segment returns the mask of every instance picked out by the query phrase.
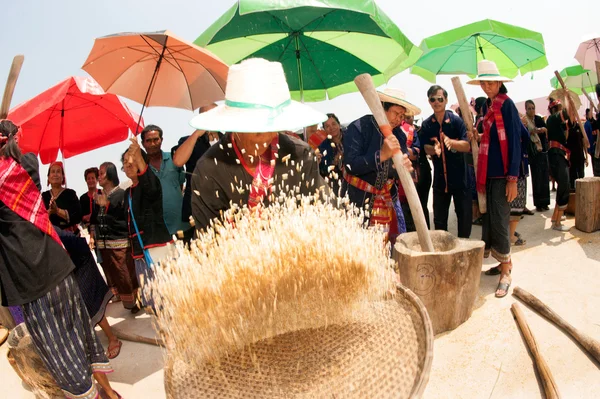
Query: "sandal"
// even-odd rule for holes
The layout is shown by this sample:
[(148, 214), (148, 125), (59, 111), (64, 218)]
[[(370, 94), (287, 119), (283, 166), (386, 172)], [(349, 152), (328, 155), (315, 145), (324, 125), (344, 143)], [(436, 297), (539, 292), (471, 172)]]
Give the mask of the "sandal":
[(477, 225), (481, 226), (482, 224), (482, 217), (480, 217), (476, 219), (472, 222), (473, 225)]
[[(495, 266), (497, 267), (493, 267), (484, 272), (485, 275), (492, 276), (500, 275), (501, 273), (501, 267), (499, 266)], [(512, 269), (508, 272), (511, 274), (512, 274)]]
[[(508, 293), (512, 281), (507, 282), (503, 279), (508, 275), (504, 275), (500, 280), (497, 287), (495, 295), (496, 298), (501, 298), (505, 297)], [(498, 291), (504, 291), (504, 294), (498, 294)]]
[(106, 352), (106, 355), (108, 359), (113, 359), (117, 357), (120, 353), (120, 352), (122, 345), (122, 341), (118, 341), (118, 344), (111, 347), (110, 342), (108, 348)]
[(564, 225), (560, 224), (559, 225), (555, 225), (551, 228), (554, 230), (562, 232), (567, 232), (571, 229), (570, 228)]
[(518, 236), (517, 240), (515, 242), (511, 243), (511, 245), (518, 246), (524, 246), (526, 243), (526, 239), (525, 241), (522, 237)]
[(523, 211), (524, 216), (525, 215), (529, 215), (531, 216), (535, 215), (535, 212), (527, 208), (526, 207)]

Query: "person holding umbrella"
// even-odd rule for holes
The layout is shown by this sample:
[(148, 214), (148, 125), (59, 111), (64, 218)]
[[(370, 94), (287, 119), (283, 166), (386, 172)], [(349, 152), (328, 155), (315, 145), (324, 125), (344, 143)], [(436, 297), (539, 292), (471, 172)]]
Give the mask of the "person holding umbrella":
[(492, 256), (501, 263), (485, 273), (489, 275), (501, 275), (495, 294), (499, 299), (506, 296), (512, 281), (511, 272), (513, 266), (511, 258), (511, 241), (509, 233), (509, 225), (511, 210), (510, 204), (517, 196), (517, 184), (522, 157), (521, 140), (522, 124), (517, 110), (512, 100), (508, 97), (505, 82), (512, 82), (509, 78), (501, 76), (494, 62), (483, 60), (478, 63), (478, 77), (467, 84), (479, 85), (488, 97), (484, 107), (483, 132), (478, 160), (477, 181), (477, 192), (486, 194), (487, 202), (487, 212), (483, 215), (482, 239), (485, 243), (485, 257)]

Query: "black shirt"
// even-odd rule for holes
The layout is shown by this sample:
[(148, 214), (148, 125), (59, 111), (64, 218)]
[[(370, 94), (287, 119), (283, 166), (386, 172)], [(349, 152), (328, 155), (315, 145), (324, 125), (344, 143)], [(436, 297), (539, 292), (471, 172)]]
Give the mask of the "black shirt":
[(96, 226), (95, 230), (96, 242), (101, 241), (107, 241), (127, 239), (129, 238), (127, 211), (125, 204), (125, 191), (117, 186), (107, 197), (108, 203), (108, 207), (97, 207), (92, 214), (91, 223)]
[[(192, 214), (191, 207), (191, 195), (192, 191), (191, 186), (192, 174), (194, 171), (198, 161), (207, 150), (211, 147), (207, 132), (197, 139), (197, 140), (190, 156), (188, 160), (185, 164), (186, 178), (186, 183), (184, 191), (182, 210), (182, 222), (189, 222), (189, 219)], [(172, 156), (176, 151), (190, 136), (185, 136), (179, 139), (178, 145), (171, 149)], [(223, 136), (219, 131), (219, 139)]]
[[(228, 144), (231, 143), (231, 134), (227, 134), (215, 145), (211, 147), (197, 163), (192, 179), (192, 210), (197, 229), (205, 229), (213, 219), (220, 217), (220, 212), (229, 209), (233, 203), (242, 206), (248, 203), (250, 188), (253, 178), (242, 165), (237, 163), (238, 158), (233, 148), (229, 148)], [(290, 187), (300, 187), (300, 194), (312, 194), (320, 187), (324, 187), (325, 183), (320, 174), (315, 154), (307, 143), (291, 137), (285, 134), (279, 133), (279, 148), (275, 166), (273, 187), (277, 189), (283, 181), (284, 173), (288, 176), (284, 183)], [(288, 165), (282, 161), (290, 154)], [(292, 161), (299, 167), (299, 171), (292, 165)], [(269, 199), (265, 196), (265, 205)], [(241, 186), (241, 190), (236, 189)], [(219, 145), (223, 146), (222, 150)]]
[(128, 218), (129, 232), (133, 249), (133, 254), (134, 258), (141, 258), (143, 254), (131, 215), (129, 208), (129, 197), (131, 194), (131, 202), (135, 219), (141, 238), (144, 248), (149, 248), (163, 245), (172, 241), (171, 237), (164, 221), (163, 215), (162, 192), (160, 181), (154, 173), (148, 173), (148, 166), (138, 177), (138, 183), (125, 191), (125, 206)]
[[(440, 123), (436, 120), (434, 114), (422, 123), (420, 139), (421, 151), (425, 153), (425, 145), (433, 145), (432, 138), (437, 138), (444, 153), (446, 164), (446, 169), (448, 186), (448, 190), (462, 190), (467, 188), (467, 168), (465, 154), (457, 151), (451, 151), (447, 149), (440, 138)], [(451, 139), (463, 141), (467, 141), (466, 127), (462, 119), (450, 111), (446, 111), (442, 125), (442, 130), (445, 136)], [(446, 187), (446, 181), (444, 175), (444, 168), (441, 156), (432, 156), (432, 160), (434, 165), (434, 172), (433, 189), (445, 191)]]
[[(65, 188), (55, 200), (57, 207), (67, 211), (69, 216), (69, 221), (66, 220), (55, 214), (50, 215), (50, 220), (53, 225), (63, 229), (77, 225), (81, 220), (81, 208), (79, 200), (74, 190)], [(47, 210), (49, 208), (49, 204), (52, 196), (51, 189), (42, 193), (42, 197)]]

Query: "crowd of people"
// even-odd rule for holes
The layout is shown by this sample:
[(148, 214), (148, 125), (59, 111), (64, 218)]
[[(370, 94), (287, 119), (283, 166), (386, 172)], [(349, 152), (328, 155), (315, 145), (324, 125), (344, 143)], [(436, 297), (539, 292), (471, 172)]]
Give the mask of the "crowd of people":
[[(107, 398), (119, 398), (104, 374), (111, 371), (108, 359), (118, 356), (122, 345), (112, 332), (104, 314), (108, 300), (118, 301), (134, 314), (143, 309), (154, 313), (152, 297), (143, 290), (144, 282), (152, 278), (152, 265), (171, 254), (174, 235), (188, 244), (198, 230), (207, 229), (232, 206), (239, 205), (252, 209), (276, 200), (273, 194), (283, 189), (307, 196), (319, 191), (348, 198), (351, 203), (364, 210), (366, 226), (382, 225), (392, 243), (400, 233), (416, 230), (412, 214), (391, 157), (400, 150), (404, 166), (410, 170), (429, 227), (429, 193), (433, 195), (433, 228), (447, 231), (450, 206), (453, 202), (458, 222), (457, 237), (471, 238), (473, 224), (481, 224), (486, 257), (491, 255), (500, 263), (485, 273), (500, 276), (495, 296), (506, 297), (511, 283), (511, 246), (526, 244), (516, 228), (523, 215), (534, 213), (527, 208), (527, 178), (531, 172), (534, 206), (539, 213), (550, 210), (550, 181), (556, 181), (556, 203), (552, 217), (552, 229), (566, 231), (562, 221), (575, 180), (584, 176), (584, 166), (591, 159), (595, 176), (600, 175), (600, 159), (594, 157), (599, 125), (589, 110), (583, 132), (557, 99), (550, 99), (547, 119), (537, 114), (533, 101), (528, 101), (523, 115), (508, 96), (507, 79), (500, 75), (493, 61), (480, 61), (478, 77), (468, 83), (480, 86), (485, 95), (471, 102), (476, 114), (474, 126), (467, 126), (460, 115), (448, 109), (448, 90), (435, 84), (426, 93), (432, 112), (418, 127), (413, 121), (422, 111), (407, 100), (403, 92), (390, 88), (378, 93), (393, 134), (385, 138), (373, 116), (368, 114), (343, 127), (335, 114), (322, 114), (304, 105), (291, 101), (281, 64), (253, 58), (230, 68), (225, 104), (204, 106), (190, 124), (197, 129), (169, 151), (163, 151), (163, 130), (157, 125), (147, 125), (140, 134), (141, 145), (133, 138), (119, 165), (133, 184), (125, 190), (121, 188), (116, 164), (105, 162), (84, 171), (88, 191), (80, 196), (67, 187), (63, 165), (58, 161), (49, 166), (47, 178), (48, 190), (41, 192), (37, 160), (34, 154), (20, 154), (17, 127), (9, 121), (0, 121), (0, 219), (2, 223), (0, 269), (3, 306), (11, 306), (15, 318), (24, 321), (44, 362), (68, 397), (93, 398), (98, 390), (91, 377), (95, 378)], [(105, 352), (92, 327), (99, 324), (110, 342)], [(470, 143), (475, 140), (480, 143), (476, 169)], [(290, 131), (305, 125), (307, 143)], [(487, 213), (479, 213), (478, 196), (486, 197)], [(25, 250), (25, 245), (40, 248), (36, 254)], [(83, 229), (89, 230), (89, 242), (80, 236)], [(100, 262), (106, 283), (95, 265)], [(49, 339), (47, 330), (60, 340)], [(591, 146), (586, 148), (584, 134)]]

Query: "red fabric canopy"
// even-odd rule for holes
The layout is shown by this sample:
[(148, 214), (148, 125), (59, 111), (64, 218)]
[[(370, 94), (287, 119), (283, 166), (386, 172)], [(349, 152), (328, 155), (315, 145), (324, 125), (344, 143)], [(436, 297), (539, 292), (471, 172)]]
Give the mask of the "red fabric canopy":
[(67, 158), (127, 139), (129, 131), (135, 133), (142, 130), (143, 124), (137, 129), (138, 116), (129, 110), (117, 95), (105, 93), (94, 79), (83, 77), (69, 77), (35, 97), (19, 105), (10, 111), (7, 118), (21, 128), (19, 135), (19, 146), (24, 153), (33, 152), (39, 156), (43, 164), (49, 164), (57, 159), (59, 148), (64, 158)]

